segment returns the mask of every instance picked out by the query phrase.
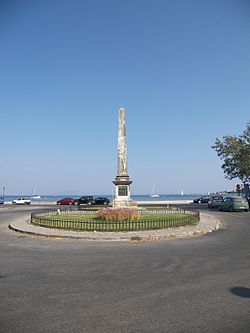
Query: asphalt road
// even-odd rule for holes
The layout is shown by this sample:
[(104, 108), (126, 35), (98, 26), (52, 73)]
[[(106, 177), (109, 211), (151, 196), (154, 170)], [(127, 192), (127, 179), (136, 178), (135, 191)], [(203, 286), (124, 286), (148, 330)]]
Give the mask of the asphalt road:
[[(9, 230), (7, 226), (10, 221), (26, 215), (36, 207), (12, 207), (8, 209), (0, 207), (0, 333), (19, 332), (29, 333), (52, 332), (172, 332), (228, 332), (250, 332), (250, 213), (211, 212), (224, 222), (224, 228), (214, 233), (200, 237), (180, 240), (167, 240), (137, 243), (115, 242), (102, 243), (77, 240), (48, 239), (21, 235)], [(200, 210), (206, 207), (199, 205)]]

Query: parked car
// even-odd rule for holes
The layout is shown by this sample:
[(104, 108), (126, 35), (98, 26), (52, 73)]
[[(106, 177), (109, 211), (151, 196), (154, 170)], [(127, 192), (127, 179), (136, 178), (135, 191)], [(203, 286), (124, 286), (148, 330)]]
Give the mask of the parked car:
[(223, 196), (219, 195), (215, 195), (209, 198), (211, 199), (208, 202), (208, 208), (219, 208), (220, 203), (223, 201)]
[(64, 198), (62, 199), (57, 201), (57, 205), (72, 205), (75, 201), (75, 199), (71, 198)]
[(246, 211), (246, 213), (249, 209), (248, 200), (244, 197), (225, 197), (223, 201), (220, 203), (219, 208), (222, 211)]
[(111, 202), (110, 201), (108, 198), (104, 197), (85, 196), (82, 197), (78, 199), (74, 200), (73, 204), (76, 205), (86, 204), (89, 205), (107, 205)]
[(27, 205), (31, 204), (31, 200), (27, 198), (23, 197), (19, 197), (21, 198), (18, 198), (12, 201), (12, 204), (14, 204)]
[(91, 205), (93, 203), (94, 199), (94, 197), (92, 196), (82, 196), (81, 198), (77, 199), (74, 200), (73, 204), (75, 205), (86, 204)]
[(209, 199), (210, 201), (210, 196), (204, 196), (200, 197), (196, 199), (193, 200), (193, 203), (200, 203), (198, 204), (203, 203), (208, 203)]
[(98, 197), (94, 198), (94, 203), (92, 204), (101, 205), (107, 205), (111, 202), (110, 201), (108, 198), (104, 197)]
[(0, 204), (4, 204), (4, 201), (1, 197), (0, 200)]

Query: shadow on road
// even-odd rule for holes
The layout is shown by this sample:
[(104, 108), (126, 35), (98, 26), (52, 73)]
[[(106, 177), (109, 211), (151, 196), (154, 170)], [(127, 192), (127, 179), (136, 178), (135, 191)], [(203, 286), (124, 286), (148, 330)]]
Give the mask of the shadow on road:
[(231, 293), (232, 293), (237, 296), (246, 298), (250, 298), (250, 288), (240, 287), (234, 287), (229, 289)]

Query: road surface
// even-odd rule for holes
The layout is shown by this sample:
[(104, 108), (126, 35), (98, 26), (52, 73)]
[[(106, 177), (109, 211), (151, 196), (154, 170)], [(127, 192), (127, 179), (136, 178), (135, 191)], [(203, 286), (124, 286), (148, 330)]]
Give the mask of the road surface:
[[(139, 242), (103, 243), (64, 239), (48, 239), (22, 235), (8, 230), (8, 223), (42, 207), (0, 207), (0, 333), (19, 332), (31, 333), (54, 332), (103, 332), (186, 332), (190, 333), (201, 332), (250, 332), (250, 213), (231, 213), (212, 211), (211, 213), (224, 222), (224, 226), (221, 230), (205, 236), (186, 239)], [(200, 209), (206, 210), (205, 205), (199, 205)]]

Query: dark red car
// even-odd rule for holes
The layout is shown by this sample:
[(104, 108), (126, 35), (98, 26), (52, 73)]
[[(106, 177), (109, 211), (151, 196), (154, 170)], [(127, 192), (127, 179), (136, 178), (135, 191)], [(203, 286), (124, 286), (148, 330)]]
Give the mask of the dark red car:
[(71, 198), (64, 198), (62, 199), (57, 201), (57, 205), (72, 205), (74, 203), (75, 199)]

